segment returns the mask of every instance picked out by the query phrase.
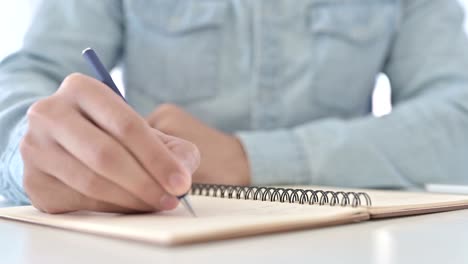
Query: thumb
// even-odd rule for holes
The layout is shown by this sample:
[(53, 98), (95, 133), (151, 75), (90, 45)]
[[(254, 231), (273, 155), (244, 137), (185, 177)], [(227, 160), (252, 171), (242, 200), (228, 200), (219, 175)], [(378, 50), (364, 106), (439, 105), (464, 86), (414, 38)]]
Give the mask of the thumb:
[(171, 152), (182, 165), (192, 174), (197, 170), (200, 164), (200, 153), (198, 147), (194, 144), (188, 141), (174, 136), (168, 135), (156, 129), (153, 129), (154, 132), (164, 144)]

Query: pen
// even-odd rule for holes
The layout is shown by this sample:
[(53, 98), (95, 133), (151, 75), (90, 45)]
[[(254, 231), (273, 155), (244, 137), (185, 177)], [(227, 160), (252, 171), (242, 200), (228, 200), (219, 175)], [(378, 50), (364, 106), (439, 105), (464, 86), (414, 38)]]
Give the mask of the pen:
[[(83, 57), (89, 64), (97, 76), (97, 79), (101, 81), (105, 84), (118, 95), (126, 102), (127, 102), (123, 95), (120, 92), (109, 73), (104, 66), (93, 49), (91, 48), (86, 48), (82, 53)], [(182, 203), (187, 210), (195, 217), (196, 215), (187, 197), (186, 198), (187, 194), (185, 194), (177, 197)]]

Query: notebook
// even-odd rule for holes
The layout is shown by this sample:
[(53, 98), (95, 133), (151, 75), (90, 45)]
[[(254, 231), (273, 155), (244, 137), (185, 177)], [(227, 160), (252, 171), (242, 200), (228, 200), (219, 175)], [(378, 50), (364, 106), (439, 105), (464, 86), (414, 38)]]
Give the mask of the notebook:
[(133, 214), (129, 215), (91, 212), (79, 212), (56, 215), (45, 214), (30, 206), (13, 207), (0, 209), (0, 217), (7, 219), (91, 234), (158, 245), (175, 245), (225, 239), (271, 233), (331, 226), (366, 221), (373, 218), (382, 218), (436, 212), (468, 208), (468, 196), (372, 190), (353, 190), (341, 188), (324, 188), (319, 186), (285, 187), (249, 187), (195, 184), (192, 188), (190, 199), (198, 217), (193, 217), (181, 206), (171, 211), (143, 214)]

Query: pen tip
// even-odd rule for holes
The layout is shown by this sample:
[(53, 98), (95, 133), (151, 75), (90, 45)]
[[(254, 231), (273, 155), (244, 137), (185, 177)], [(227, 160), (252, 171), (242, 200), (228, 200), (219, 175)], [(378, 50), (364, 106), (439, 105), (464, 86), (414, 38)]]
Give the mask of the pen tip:
[(191, 207), (189, 210), (192, 216), (196, 218), (197, 216)]
[(190, 204), (188, 203), (186, 203), (186, 207), (190, 213), (193, 217), (197, 217), (197, 216), (194, 211)]
[(193, 217), (197, 217), (194, 210), (193, 209), (191, 205), (186, 196), (183, 196), (179, 199), (181, 199), (182, 203), (184, 206), (189, 212)]

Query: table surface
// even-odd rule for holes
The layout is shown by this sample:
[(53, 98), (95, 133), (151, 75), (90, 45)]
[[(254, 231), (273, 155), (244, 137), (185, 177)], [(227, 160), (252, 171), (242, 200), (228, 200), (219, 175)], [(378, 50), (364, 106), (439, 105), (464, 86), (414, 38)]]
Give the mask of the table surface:
[[(211, 263), (284, 263), (288, 261), (292, 263), (376, 263), (380, 264), (399, 263), (468, 263), (468, 210), (373, 221), (319, 229), (275, 234), (167, 248), (111, 239), (0, 219), (0, 263), (114, 263)], [(5, 202), (0, 202), (0, 206), (6, 206)]]

